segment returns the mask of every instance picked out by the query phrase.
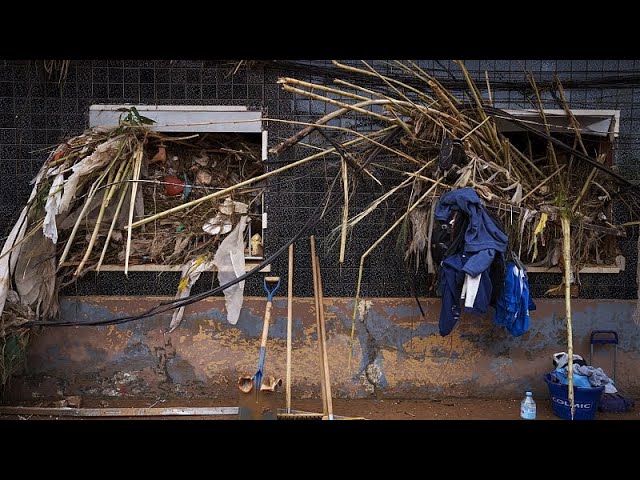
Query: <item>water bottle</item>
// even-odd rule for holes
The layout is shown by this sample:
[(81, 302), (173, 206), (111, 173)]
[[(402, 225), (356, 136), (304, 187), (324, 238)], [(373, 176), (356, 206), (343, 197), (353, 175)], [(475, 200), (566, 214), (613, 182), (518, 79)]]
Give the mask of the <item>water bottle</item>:
[(522, 419), (529, 420), (536, 420), (536, 404), (532, 397), (532, 392), (527, 391), (525, 397), (521, 403), (520, 415)]

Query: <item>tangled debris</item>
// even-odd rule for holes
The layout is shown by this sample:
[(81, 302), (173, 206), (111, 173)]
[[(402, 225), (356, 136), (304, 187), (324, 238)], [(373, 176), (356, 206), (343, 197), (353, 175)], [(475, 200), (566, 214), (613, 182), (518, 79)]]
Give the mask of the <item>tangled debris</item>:
[[(347, 238), (354, 227), (383, 205), (400, 205), (392, 225), (361, 255), (353, 320), (358, 312), (364, 262), (386, 237), (399, 230), (407, 258), (434, 270), (430, 249), (434, 206), (442, 192), (471, 186), (500, 219), (510, 240), (510, 247), (525, 263), (547, 267), (558, 266), (579, 282), (580, 266), (613, 264), (619, 254), (614, 237), (626, 235), (623, 226), (614, 224), (612, 209), (614, 201), (628, 211), (628, 225), (638, 218), (638, 191), (610, 167), (611, 152), (583, 129), (568, 107), (560, 81), (553, 83), (553, 97), (569, 119), (571, 126), (561, 133), (552, 132), (537, 84), (529, 74), (530, 100), (540, 119), (524, 122), (493, 106), (490, 82), (480, 88), (458, 61), (465, 87), (453, 92), (412, 61), (390, 63), (389, 73), (382, 73), (363, 60), (362, 67), (333, 62), (341, 75), (330, 85), (287, 77), (279, 80), (284, 90), (325, 104), (332, 111), (271, 149), (276, 156), (316, 131), (326, 143), (320, 151), (265, 173), (256, 149), (239, 136), (220, 142), (206, 135), (179, 137), (149, 131), (134, 108), (119, 128), (108, 130), (93, 129), (56, 147), (35, 179), (32, 194), (0, 255), (0, 311), (9, 295), (15, 295), (41, 319), (57, 315), (57, 289), (108, 263), (123, 263), (126, 272), (131, 264), (185, 264), (185, 276), (198, 273), (195, 265), (210, 261), (222, 237), (230, 232), (243, 216), (258, 211), (256, 182), (329, 155), (339, 160), (344, 203), (341, 220), (332, 233), (340, 245), (339, 262), (344, 264)], [(351, 200), (359, 182), (373, 182), (385, 191), (365, 208), (356, 212)], [(522, 132), (508, 136), (498, 128), (498, 121), (519, 123)], [(562, 249), (570, 221), (572, 239), (569, 260)], [(389, 186), (387, 172), (392, 172), (398, 181)], [(260, 239), (252, 237), (250, 244), (260, 251)], [(373, 127), (362, 132), (363, 118)]]
[[(531, 104), (539, 119), (525, 122), (493, 106), (491, 87), (486, 76), (486, 86), (478, 87), (461, 61), (456, 61), (467, 87), (455, 92), (448, 90), (435, 78), (412, 61), (388, 63), (389, 71), (398, 71), (413, 81), (402, 81), (390, 74), (383, 74), (364, 60), (360, 66), (333, 61), (339, 74), (332, 85), (286, 77), (278, 80), (284, 90), (326, 104), (331, 112), (271, 149), (271, 153), (279, 154), (317, 130), (332, 146), (323, 150), (323, 155), (335, 155), (341, 160), (344, 207), (341, 224), (334, 227), (333, 236), (340, 241), (339, 263), (344, 263), (345, 244), (351, 230), (380, 207), (392, 200), (398, 205), (393, 223), (361, 256), (352, 323), (352, 344), (365, 260), (382, 241), (397, 229), (408, 259), (434, 270), (430, 249), (434, 207), (442, 192), (471, 186), (500, 220), (510, 240), (510, 247), (526, 264), (549, 268), (558, 266), (568, 279), (579, 282), (578, 272), (585, 265), (612, 265), (620, 254), (614, 237), (626, 235), (623, 226), (614, 224), (612, 206), (614, 200), (625, 209), (632, 220), (638, 217), (638, 190), (610, 167), (611, 149), (598, 139), (590, 138), (569, 109), (560, 80), (556, 78), (551, 94), (571, 125), (560, 133), (552, 129), (534, 78), (528, 74)], [(356, 211), (349, 203), (358, 183), (370, 179), (382, 185), (377, 177), (389, 171), (396, 173), (398, 180), (361, 211)], [(518, 124), (522, 132), (509, 136), (500, 131), (497, 120)], [(563, 240), (569, 233), (564, 221), (571, 226), (570, 259), (563, 258)], [(362, 124), (366, 118), (372, 126), (367, 134), (341, 125)]]
[[(511, 241), (510, 247), (527, 263), (550, 267), (560, 265), (561, 249), (560, 216), (566, 212), (576, 230), (572, 252), (572, 269), (577, 270), (585, 264), (613, 264), (618, 253), (611, 236), (625, 236), (623, 228), (612, 223), (611, 203), (614, 196), (633, 213), (637, 211), (637, 193), (629, 190), (619, 195), (620, 181), (576, 157), (572, 152), (562, 149), (536, 132), (507, 136), (497, 128), (496, 119), (513, 120), (503, 112), (492, 107), (490, 85), (487, 81), (485, 96), (470, 77), (462, 62), (458, 64), (467, 83), (468, 100), (463, 92), (453, 93), (413, 62), (394, 62), (394, 67), (422, 82), (424, 88), (420, 89), (379, 73), (365, 61), (362, 68), (335, 62), (337, 68), (354, 74), (352, 83), (336, 78), (333, 87), (285, 77), (278, 80), (286, 91), (324, 102), (337, 109), (273, 148), (272, 153), (280, 153), (318, 129), (325, 137), (332, 134), (331, 147), (325, 153), (340, 155), (345, 166), (343, 178), (346, 216), (333, 233), (340, 236), (340, 263), (344, 261), (344, 244), (351, 229), (392, 198), (402, 198), (402, 214), (383, 237), (402, 224), (408, 225), (407, 256), (429, 263), (428, 253), (431, 207), (445, 190), (472, 187), (501, 220)], [(348, 203), (356, 182), (348, 179), (363, 171), (371, 178), (390, 170), (396, 172), (401, 179), (360, 212), (354, 212)], [(596, 140), (587, 138), (566, 104), (561, 83), (556, 81), (557, 102), (568, 114), (572, 125), (566, 133), (553, 135), (565, 143), (569, 142), (588, 156), (596, 153), (595, 161), (603, 165), (609, 152)], [(328, 125), (331, 120), (366, 116), (376, 125), (368, 135), (350, 129)], [(538, 111), (548, 137), (551, 133), (535, 81), (530, 76), (533, 105)], [(367, 78), (367, 88), (357, 85), (357, 78)], [(379, 89), (370, 85), (371, 77), (379, 80)], [(342, 134), (339, 143), (335, 138), (335, 132)]]
[[(103, 265), (124, 265), (125, 274), (133, 264), (186, 265), (195, 260), (210, 267), (217, 248), (227, 234), (242, 218), (249, 216), (254, 220), (255, 230), (261, 231), (261, 187), (237, 189), (223, 197), (200, 202), (208, 193), (225, 189), (264, 172), (260, 156), (261, 146), (249, 137), (238, 134), (205, 134), (181, 136), (156, 132), (144, 127), (147, 122), (133, 107), (118, 127), (110, 129), (94, 128), (59, 145), (52, 151), (34, 180), (31, 195), (3, 248), (0, 258), (0, 310), (2, 317), (0, 344), (5, 351), (2, 378), (12, 369), (6, 352), (27, 341), (19, 325), (33, 318), (53, 319), (59, 314), (58, 291), (90, 271), (99, 271)], [(146, 215), (158, 216), (155, 221), (140, 229), (129, 228), (132, 223)], [(186, 207), (181, 214), (162, 214), (178, 205)]]

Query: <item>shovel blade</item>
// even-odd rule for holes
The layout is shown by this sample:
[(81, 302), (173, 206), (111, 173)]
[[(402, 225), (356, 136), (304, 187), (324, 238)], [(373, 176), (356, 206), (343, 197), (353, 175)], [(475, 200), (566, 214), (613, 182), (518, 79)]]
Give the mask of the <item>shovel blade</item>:
[[(276, 379), (272, 377), (264, 377), (264, 383), (258, 388), (255, 382), (257, 375), (240, 377), (238, 381), (238, 385), (240, 393), (239, 398), (239, 419), (244, 420), (277, 420), (278, 401), (277, 392), (277, 387), (282, 383), (281, 379)], [(256, 391), (255, 396), (253, 391), (255, 388)]]

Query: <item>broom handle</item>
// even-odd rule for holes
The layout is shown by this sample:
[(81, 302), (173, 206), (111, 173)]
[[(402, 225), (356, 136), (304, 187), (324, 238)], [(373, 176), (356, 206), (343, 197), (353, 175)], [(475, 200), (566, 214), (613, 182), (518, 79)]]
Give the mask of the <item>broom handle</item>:
[(320, 370), (321, 390), (323, 409), (323, 414), (328, 416), (328, 409), (325, 384), (325, 372), (323, 364), (324, 357), (320, 322), (320, 313), (319, 294), (317, 274), (317, 265), (315, 259), (315, 238), (312, 234), (310, 238), (311, 251), (312, 269), (314, 292), (315, 309), (316, 317), (316, 323), (318, 335), (319, 361)]
[(324, 306), (322, 281), (320, 269), (320, 261), (318, 255), (315, 258), (319, 297), (320, 315), (320, 331), (323, 356), (322, 364), (324, 373), (325, 383), (324, 387), (326, 392), (325, 395), (327, 403), (327, 415), (329, 420), (334, 420), (332, 402), (332, 394), (331, 390), (328, 357), (326, 345), (326, 332), (324, 314)]
[(294, 246), (292, 243), (289, 247), (288, 285), (288, 307), (287, 330), (287, 341), (286, 364), (286, 412), (291, 414), (291, 379), (292, 347), (292, 310), (293, 288), (293, 274)]

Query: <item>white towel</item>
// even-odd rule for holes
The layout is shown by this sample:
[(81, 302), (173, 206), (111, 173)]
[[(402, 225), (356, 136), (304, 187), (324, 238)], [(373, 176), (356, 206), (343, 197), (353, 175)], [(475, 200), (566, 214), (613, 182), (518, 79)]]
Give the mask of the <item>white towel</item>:
[(482, 273), (474, 277), (473, 277), (468, 274), (465, 274), (465, 278), (462, 289), (461, 295), (461, 299), (465, 299), (464, 305), (468, 308), (473, 308), (475, 301), (479, 288), (480, 281)]

